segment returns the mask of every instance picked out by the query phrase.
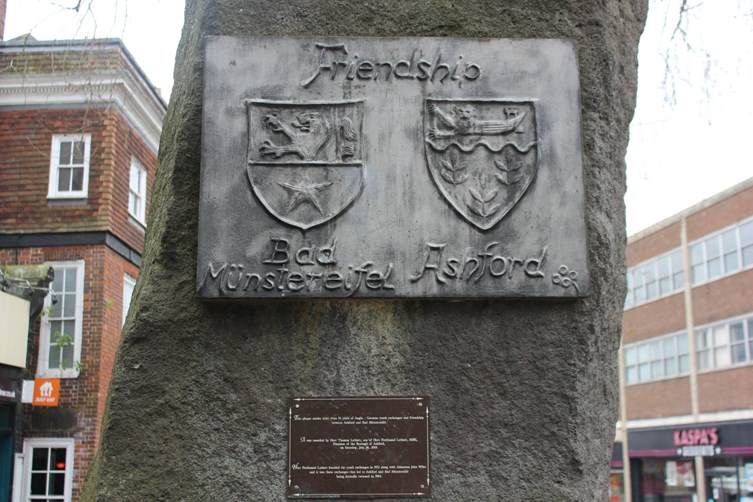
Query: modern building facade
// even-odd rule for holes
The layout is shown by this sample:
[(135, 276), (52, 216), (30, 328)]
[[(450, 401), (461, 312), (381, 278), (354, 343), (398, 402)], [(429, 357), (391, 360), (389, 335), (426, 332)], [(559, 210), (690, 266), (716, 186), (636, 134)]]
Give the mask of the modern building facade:
[(166, 104), (119, 40), (100, 40), (40, 42), (29, 37), (0, 43), (0, 269), (24, 265), (50, 265), (55, 273), (45, 308), (30, 337), (24, 381), (51, 379), (59, 381), (57, 405), (20, 404), (20, 423), (7, 424), (19, 432), (14, 445), (14, 465), (6, 466), (0, 459), (0, 480), (4, 472), (12, 472), (12, 500), (77, 500), (97, 446), (114, 357), (140, 265), (160, 133)]
[(613, 458), (614, 500), (686, 502), (696, 501), (753, 502), (753, 177), (631, 237), (627, 243), (628, 288), (623, 321), (623, 344), (621, 354), (621, 412), (617, 430), (618, 447)]

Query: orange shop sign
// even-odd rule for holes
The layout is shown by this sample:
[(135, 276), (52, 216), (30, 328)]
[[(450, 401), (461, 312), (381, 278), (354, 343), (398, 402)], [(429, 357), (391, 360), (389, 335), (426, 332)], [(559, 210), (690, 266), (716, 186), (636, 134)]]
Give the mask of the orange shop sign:
[(35, 406), (58, 406), (59, 393), (60, 387), (60, 379), (35, 379), (34, 384), (34, 391), (32, 405)]

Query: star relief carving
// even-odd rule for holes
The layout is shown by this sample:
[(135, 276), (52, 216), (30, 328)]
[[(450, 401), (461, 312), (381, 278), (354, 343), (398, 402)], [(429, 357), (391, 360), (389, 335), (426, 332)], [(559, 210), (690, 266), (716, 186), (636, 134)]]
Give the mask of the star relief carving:
[(304, 202), (308, 202), (318, 210), (320, 214), (324, 215), (319, 198), (319, 192), (327, 188), (334, 183), (331, 181), (320, 183), (315, 183), (310, 180), (303, 180), (296, 184), (284, 182), (277, 183), (291, 193), (287, 211), (288, 214)]

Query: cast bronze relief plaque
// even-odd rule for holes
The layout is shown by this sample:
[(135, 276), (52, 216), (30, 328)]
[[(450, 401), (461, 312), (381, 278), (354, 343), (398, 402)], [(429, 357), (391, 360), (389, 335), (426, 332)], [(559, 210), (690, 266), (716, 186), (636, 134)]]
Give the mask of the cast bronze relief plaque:
[(291, 399), (289, 404), (288, 465), (287, 496), (291, 498), (343, 498), (358, 499), (381, 498), (417, 498), (431, 496), (429, 423), (430, 417), (430, 401), (428, 397), (362, 397), (328, 398), (301, 397)]
[(578, 71), (575, 45), (563, 40), (450, 39), (446, 38), (322, 38), (207, 37), (204, 80), (197, 286), (199, 297), (210, 299), (271, 298), (450, 298), (527, 297), (571, 298), (587, 296), (590, 285), (586, 241)]

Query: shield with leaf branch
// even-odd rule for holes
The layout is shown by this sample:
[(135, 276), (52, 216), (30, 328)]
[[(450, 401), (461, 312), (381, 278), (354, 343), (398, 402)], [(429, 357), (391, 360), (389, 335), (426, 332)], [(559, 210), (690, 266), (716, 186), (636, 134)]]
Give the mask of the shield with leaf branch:
[(428, 98), (425, 104), (424, 125), (425, 153), (429, 170), (435, 184), (448, 203), (468, 222), (483, 231), (490, 229), (505, 217), (518, 204), (534, 181), (538, 165), (536, 117), (534, 102), (499, 99), (446, 99)]

